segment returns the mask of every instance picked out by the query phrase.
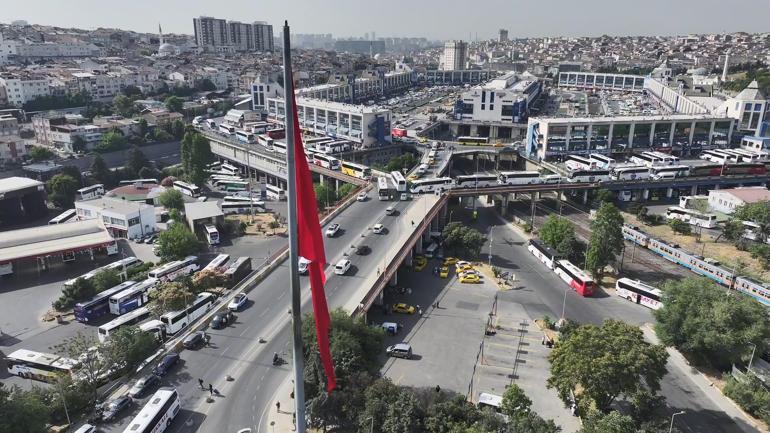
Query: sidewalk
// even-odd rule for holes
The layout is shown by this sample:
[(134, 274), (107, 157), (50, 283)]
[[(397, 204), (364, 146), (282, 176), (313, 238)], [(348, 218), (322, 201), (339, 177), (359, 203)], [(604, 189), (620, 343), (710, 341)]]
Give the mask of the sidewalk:
[[(271, 402), (266, 411), (267, 415), (264, 419), (265, 424), (257, 426), (258, 432), (264, 428), (267, 433), (288, 433), (296, 431), (293, 421), (293, 416), (295, 409), (295, 401), (291, 396), (293, 389), (293, 381), (290, 376), (276, 391)], [(280, 412), (276, 408), (276, 403), (280, 403)]]

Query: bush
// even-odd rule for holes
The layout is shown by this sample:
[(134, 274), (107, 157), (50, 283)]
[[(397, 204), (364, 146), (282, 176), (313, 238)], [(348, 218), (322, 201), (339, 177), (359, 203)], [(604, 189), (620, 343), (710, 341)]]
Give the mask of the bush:
[(691, 228), (689, 223), (676, 219), (671, 219), (668, 224), (672, 230), (676, 233), (682, 234), (686, 235), (691, 233)]
[(742, 380), (738, 380), (731, 376), (728, 379), (723, 390), (724, 394), (733, 400), (742, 408), (754, 416), (761, 419), (766, 423), (770, 423), (770, 392), (765, 388), (760, 380), (752, 375), (748, 375)]
[(149, 270), (153, 268), (156, 265), (152, 262), (145, 262), (145, 263), (127, 270), (127, 279), (135, 281), (141, 281), (147, 278), (147, 274)]

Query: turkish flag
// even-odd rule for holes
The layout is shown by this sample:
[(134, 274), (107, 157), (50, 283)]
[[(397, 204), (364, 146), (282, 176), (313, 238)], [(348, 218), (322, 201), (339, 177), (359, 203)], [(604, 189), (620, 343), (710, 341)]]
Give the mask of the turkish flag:
[(336, 387), (336, 381), (330, 349), (329, 334), (331, 323), (324, 289), (325, 279), (324, 269), (326, 262), (323, 240), (317, 210), (316, 196), (314, 191), (312, 178), (305, 154), (302, 142), (302, 136), (297, 118), (296, 101), (292, 92), (294, 116), (294, 154), (297, 216), (298, 232), (299, 256), (303, 257), (311, 262), (308, 267), (319, 352), (327, 379), (327, 392), (331, 392)]

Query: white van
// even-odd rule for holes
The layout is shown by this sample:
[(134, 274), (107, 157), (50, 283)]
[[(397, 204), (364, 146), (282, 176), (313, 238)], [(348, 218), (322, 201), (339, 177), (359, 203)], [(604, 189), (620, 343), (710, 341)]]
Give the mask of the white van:
[(92, 433), (96, 432), (96, 427), (90, 424), (84, 424), (84, 425), (77, 429), (74, 433)]
[(307, 273), (308, 271), (308, 267), (311, 262), (303, 257), (299, 256), (298, 265), (298, 273), (302, 275)]
[(424, 253), (426, 257), (430, 258), (434, 257), (435, 254), (438, 248), (438, 243), (434, 242), (429, 246), (427, 247)]
[(334, 273), (338, 275), (345, 275), (348, 270), (350, 269), (351, 265), (351, 261), (347, 259), (343, 259), (336, 263), (334, 270)]

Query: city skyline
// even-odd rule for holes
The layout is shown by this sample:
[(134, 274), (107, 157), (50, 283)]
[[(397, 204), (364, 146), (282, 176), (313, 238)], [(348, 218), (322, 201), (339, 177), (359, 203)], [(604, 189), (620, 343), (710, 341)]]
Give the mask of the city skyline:
[[(267, 1), (252, 13), (245, 13), (250, 3), (244, 0), (230, 0), (228, 8), (197, 0), (183, 3), (177, 0), (162, 3), (138, 0), (131, 4), (135, 7), (115, 15), (114, 5), (88, 0), (75, 0), (65, 3), (46, 1), (46, 6), (30, 9), (23, 4), (15, 3), (4, 5), (6, 21), (23, 20), (33, 24), (90, 29), (104, 27), (155, 33), (160, 22), (166, 32), (192, 35), (193, 29), (192, 18), (203, 15), (243, 22), (266, 21), (277, 28), (287, 19), (294, 33), (330, 33), (337, 37), (362, 37), (373, 32), (380, 37), (423, 37), (442, 40), (452, 39), (479, 40), (495, 38), (499, 28), (508, 28), (511, 38), (527, 37), (590, 36), (677, 35), (697, 33), (765, 32), (770, 13), (759, 0), (735, 0), (727, 10), (722, 2), (715, 0), (684, 0), (672, 3), (661, 0), (649, 0), (632, 16), (627, 9), (607, 10), (615, 7), (608, 0), (592, 0), (558, 5), (558, 14), (541, 4), (524, 3), (512, 5), (502, 0), (490, 0), (475, 8), (446, 8), (438, 0), (427, 0), (417, 4), (401, 0), (368, 6), (365, 15), (352, 0), (339, 0), (334, 8), (304, 0), (291, 2), (291, 7), (284, 10), (285, 3)], [(154, 10), (156, 16), (148, 20), (148, 10)], [(427, 22), (425, 16), (434, 16)]]

